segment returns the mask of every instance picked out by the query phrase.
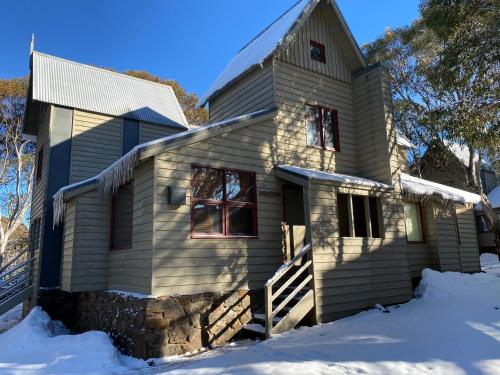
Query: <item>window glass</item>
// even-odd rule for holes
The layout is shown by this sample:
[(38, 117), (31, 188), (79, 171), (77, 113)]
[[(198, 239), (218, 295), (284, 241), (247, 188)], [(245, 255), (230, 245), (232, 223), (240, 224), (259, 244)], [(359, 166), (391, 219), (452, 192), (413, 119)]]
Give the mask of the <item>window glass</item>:
[(224, 171), (212, 168), (204, 167), (192, 167), (192, 197), (197, 198), (211, 200), (223, 200), (224, 196)]
[(478, 215), (477, 217), (476, 215), (476, 220), (477, 226), (479, 233), (484, 233), (488, 232), (492, 230), (492, 228), (490, 224), (485, 215)]
[(133, 192), (133, 184), (131, 183), (119, 188), (113, 199), (112, 208), (112, 228), (111, 249), (130, 248), (132, 245), (133, 212), (133, 201), (134, 197)]
[(326, 62), (325, 50), (325, 46), (320, 43), (312, 41), (310, 41), (310, 53), (311, 59), (324, 63)]
[(354, 222), (354, 231), (355, 237), (367, 237), (367, 226), (365, 208), (365, 200), (363, 196), (352, 195), (352, 203)]
[(422, 229), (421, 222), (420, 211), (420, 207), (417, 203), (404, 202), (404, 211), (407, 239), (410, 242), (419, 242), (423, 241)]
[(340, 237), (350, 237), (349, 220), (348, 195), (339, 193), (337, 196), (337, 211), (339, 223), (339, 233)]
[(249, 173), (240, 172), (232, 171), (228, 171), (226, 175), (226, 192), (228, 200), (243, 202), (252, 202), (254, 199), (254, 183), (253, 174)]
[(193, 225), (194, 231), (200, 233), (217, 233), (222, 234), (222, 206), (214, 205), (197, 204), (192, 207)]
[(335, 136), (335, 129), (334, 125), (333, 112), (331, 111), (324, 111), (323, 121), (323, 125), (324, 129), (325, 139), (324, 143), (326, 148), (330, 148), (334, 149), (336, 147)]
[(315, 107), (311, 106), (306, 106), (306, 119), (307, 141), (307, 145), (313, 146), (322, 147), (321, 136), (321, 124), (320, 120), (321, 112), (320, 108)]
[(254, 230), (254, 207), (229, 207), (229, 226), (228, 230), (230, 235), (252, 235)]
[(373, 238), (381, 238), (381, 230), (379, 220), (379, 208), (378, 199), (374, 197), (370, 197), (369, 200), (370, 219), (371, 223), (372, 235)]

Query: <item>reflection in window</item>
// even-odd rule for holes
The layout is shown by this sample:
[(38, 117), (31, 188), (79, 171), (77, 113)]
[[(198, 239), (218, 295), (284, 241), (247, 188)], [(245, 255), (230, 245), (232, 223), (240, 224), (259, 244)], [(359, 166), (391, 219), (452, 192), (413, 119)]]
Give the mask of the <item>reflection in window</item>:
[(192, 166), (192, 205), (191, 209), (192, 221), (192, 235), (202, 237), (241, 236), (257, 236), (256, 213), (256, 196), (255, 173), (206, 167)]
[(486, 216), (487, 215), (479, 215), (477, 216), (476, 217), (476, 222), (479, 233), (486, 233), (492, 231), (492, 226), (491, 226), (489, 221)]
[(422, 229), (420, 209), (420, 205), (416, 203), (408, 202), (404, 202), (404, 212), (406, 229), (407, 239), (408, 242), (423, 242), (423, 234)]
[(307, 145), (310, 146), (320, 147), (331, 150), (340, 151), (338, 125), (338, 116), (337, 111), (321, 107), (320, 106), (306, 105), (306, 112), (305, 117), (307, 137)]

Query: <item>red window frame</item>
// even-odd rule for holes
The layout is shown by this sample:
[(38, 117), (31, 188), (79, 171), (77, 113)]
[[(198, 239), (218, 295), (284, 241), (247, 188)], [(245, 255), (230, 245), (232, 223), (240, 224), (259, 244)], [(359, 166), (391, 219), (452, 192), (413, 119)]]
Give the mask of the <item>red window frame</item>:
[[(332, 108), (327, 107), (315, 104), (306, 103), (306, 107), (311, 107), (319, 109), (321, 113), (319, 117), (320, 135), (321, 147), (316, 146), (307, 144), (308, 147), (322, 148), (322, 149), (336, 152), (340, 152), (340, 141), (339, 128), (338, 111)], [(325, 112), (330, 112), (333, 122), (334, 122), (333, 127), (335, 140), (335, 144), (333, 148), (325, 146), (325, 136), (323, 120)], [(306, 133), (307, 129), (306, 127)], [(307, 132), (306, 136), (307, 137)]]
[(112, 195), (111, 200), (111, 208), (110, 212), (111, 216), (110, 218), (109, 239), (109, 251), (122, 250), (131, 249), (133, 246), (133, 237), (130, 245), (122, 246), (115, 246), (115, 228), (117, 211), (117, 196), (119, 193), (121, 188), (133, 183), (134, 182), (130, 182), (123, 185)]
[[(318, 42), (311, 40), (310, 41), (310, 56), (312, 60), (317, 61), (322, 63), (326, 63), (326, 54), (325, 45), (322, 44)], [(312, 48), (319, 48), (320, 50), (320, 57), (319, 59), (315, 59), (312, 54)]]
[[(193, 176), (192, 172), (194, 168), (208, 168), (223, 172), (223, 200), (215, 200), (191, 197), (191, 218), (190, 222), (191, 226), (191, 238), (199, 239), (202, 238), (223, 238), (227, 239), (236, 238), (258, 238), (257, 209), (257, 198), (256, 175), (255, 171), (248, 171), (231, 168), (219, 168), (206, 165), (192, 164), (191, 167), (191, 191), (193, 191)], [(194, 224), (194, 214), (193, 207), (198, 204), (203, 204), (209, 206), (218, 206), (222, 207), (222, 233), (210, 233), (196, 232)], [(253, 190), (253, 202), (242, 202), (227, 200), (226, 197), (226, 186), (227, 182), (226, 177), (229, 172), (233, 172), (250, 174), (252, 176), (254, 189)], [(252, 235), (234, 234), (229, 234), (229, 209), (232, 207), (251, 207), (253, 216), (252, 219)]]

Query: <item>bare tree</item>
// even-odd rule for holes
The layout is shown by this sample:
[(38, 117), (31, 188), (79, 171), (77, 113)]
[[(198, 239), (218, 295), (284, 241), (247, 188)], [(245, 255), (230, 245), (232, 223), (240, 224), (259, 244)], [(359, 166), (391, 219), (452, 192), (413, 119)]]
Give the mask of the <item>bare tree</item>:
[(34, 143), (24, 137), (22, 132), (23, 120), (26, 102), (26, 80), (14, 79), (12, 80), (0, 80), (0, 206), (0, 265), (2, 264), (10, 240), (18, 228), (27, 218), (30, 206), (30, 201), (34, 175)]

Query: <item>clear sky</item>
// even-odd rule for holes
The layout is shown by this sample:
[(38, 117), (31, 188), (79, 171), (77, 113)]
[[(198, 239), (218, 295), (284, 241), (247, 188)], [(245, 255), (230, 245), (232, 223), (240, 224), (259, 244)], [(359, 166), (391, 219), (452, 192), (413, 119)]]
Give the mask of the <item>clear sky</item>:
[[(13, 0), (2, 3), (2, 31), (0, 35), (0, 78), (18, 77), (28, 74), (29, 44), (31, 33), (35, 32), (35, 50), (76, 61), (103, 67), (111, 67), (121, 71), (129, 69), (146, 70), (163, 78), (175, 79), (189, 91), (201, 95), (243, 45), (296, 2), (296, 0), (101, 0), (71, 1), (67, 0)], [(336, 0), (360, 46), (378, 37), (387, 26), (394, 27), (408, 24), (418, 16), (418, 0)]]

